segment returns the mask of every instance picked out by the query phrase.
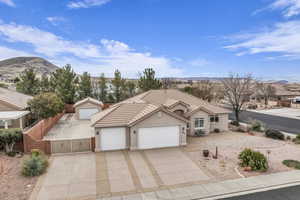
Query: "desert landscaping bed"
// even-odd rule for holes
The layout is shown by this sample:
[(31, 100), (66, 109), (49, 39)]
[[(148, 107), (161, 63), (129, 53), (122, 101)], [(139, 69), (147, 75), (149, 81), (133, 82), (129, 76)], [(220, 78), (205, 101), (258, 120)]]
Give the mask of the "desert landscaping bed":
[[(283, 141), (267, 138), (261, 133), (255, 133), (255, 135), (250, 135), (246, 133), (232, 132), (228, 132), (226, 133), (218, 133), (203, 137), (192, 137), (188, 138), (189, 145), (183, 149), (190, 157), (201, 165), (204, 170), (209, 171), (212, 176), (212, 179), (218, 180), (222, 180), (238, 178), (242, 176), (248, 177), (250, 176), (266, 174), (287, 171), (292, 170), (281, 163), (282, 161), (287, 159), (300, 160), (300, 146), (290, 141)], [(246, 172), (237, 164), (239, 163), (238, 156), (241, 151), (246, 148), (249, 148), (262, 153), (267, 157), (269, 164), (269, 169), (265, 172)], [(202, 151), (207, 148), (210, 152), (210, 156), (207, 158), (203, 157)], [(215, 153), (217, 146), (218, 148), (218, 159), (213, 159), (212, 157)]]
[(3, 200), (25, 200), (29, 199), (29, 197), (34, 187), (37, 180), (37, 178), (29, 178), (22, 176), (21, 172), (23, 160), (23, 158), (13, 157), (9, 157), (5, 155), (2, 153), (0, 153), (0, 199)]

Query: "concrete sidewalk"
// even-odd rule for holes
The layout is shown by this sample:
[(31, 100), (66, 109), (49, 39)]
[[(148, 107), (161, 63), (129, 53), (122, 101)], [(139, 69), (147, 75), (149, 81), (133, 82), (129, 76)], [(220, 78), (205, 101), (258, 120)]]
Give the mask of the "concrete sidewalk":
[(293, 170), (293, 171), (264, 175), (246, 178), (237, 179), (214, 183), (195, 185), (186, 187), (170, 189), (166, 190), (159, 190), (155, 192), (143, 193), (131, 195), (115, 197), (101, 198), (96, 200), (177, 200), (197, 200), (195, 199), (204, 200), (221, 199), (223, 198), (242, 195), (247, 194), (281, 188), (296, 185), (300, 185), (300, 170)]

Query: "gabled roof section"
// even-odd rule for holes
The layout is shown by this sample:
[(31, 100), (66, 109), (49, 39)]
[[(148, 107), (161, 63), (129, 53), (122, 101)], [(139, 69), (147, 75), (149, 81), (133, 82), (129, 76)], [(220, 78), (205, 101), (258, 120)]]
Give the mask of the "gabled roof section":
[(110, 127), (127, 126), (129, 122), (139, 114), (142, 112), (146, 112), (148, 109), (152, 110), (149, 107), (149, 104), (141, 103), (120, 103), (122, 104), (115, 105), (112, 107), (92, 116), (92, 126), (99, 127)]
[(209, 110), (202, 106), (197, 106), (199, 107), (195, 108), (189, 112), (184, 115), (187, 117), (188, 117), (199, 111), (202, 111), (208, 114), (213, 115), (218, 113), (215, 113)]
[(0, 101), (2, 101), (13, 106), (14, 107), (16, 107), (16, 109), (22, 110), (27, 108), (28, 106), (27, 102), (33, 98), (34, 97), (27, 95), (23, 94), (18, 92), (3, 88), (0, 88)]
[(109, 127), (132, 126), (145, 119), (160, 111), (166, 113), (171, 116), (179, 120), (183, 121), (188, 122), (188, 120), (170, 111), (169, 111), (163, 106), (158, 107), (158, 106), (152, 104), (138, 103), (121, 103), (103, 111), (96, 114), (92, 116), (92, 126), (97, 127)]
[(177, 119), (188, 123), (189, 121), (185, 118), (180, 116), (175, 113), (170, 111), (163, 106), (159, 106), (161, 107), (156, 107), (156, 109), (151, 110), (153, 111), (148, 110), (148, 112), (145, 112), (142, 114), (137, 115), (134, 119), (129, 122), (128, 126), (132, 127), (133, 126), (138, 123), (148, 118), (154, 114), (158, 112), (163, 112)]
[(89, 102), (96, 105), (103, 106), (103, 103), (102, 102), (90, 97), (88, 97), (84, 99), (79, 101), (74, 104), (74, 107), (76, 107), (85, 103)]
[(182, 105), (187, 108), (191, 106), (190, 105), (180, 100), (168, 99), (163, 105), (169, 108), (169, 109), (173, 108), (178, 105)]

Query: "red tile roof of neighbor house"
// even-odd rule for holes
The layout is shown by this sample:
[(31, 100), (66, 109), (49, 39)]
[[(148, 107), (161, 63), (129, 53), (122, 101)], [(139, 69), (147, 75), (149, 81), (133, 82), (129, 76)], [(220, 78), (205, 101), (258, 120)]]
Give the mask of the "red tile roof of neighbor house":
[(92, 125), (98, 127), (125, 126), (129, 126), (135, 122), (140, 120), (152, 113), (158, 111), (162, 111), (168, 114), (178, 118), (180, 120), (186, 120), (186, 119), (174, 113), (169, 111), (167, 107), (171, 106), (177, 103), (182, 103), (189, 107), (189, 113), (194, 113), (194, 111), (201, 110), (210, 114), (215, 114), (230, 113), (230, 111), (214, 105), (208, 103), (198, 98), (183, 92), (173, 89), (161, 90), (151, 90), (143, 93), (136, 96), (123, 101), (114, 105), (107, 109), (92, 116)]

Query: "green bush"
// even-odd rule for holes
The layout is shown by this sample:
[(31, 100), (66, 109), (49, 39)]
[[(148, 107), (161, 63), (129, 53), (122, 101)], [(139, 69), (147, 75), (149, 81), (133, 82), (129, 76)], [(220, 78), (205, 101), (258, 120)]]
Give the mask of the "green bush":
[(271, 138), (275, 139), (284, 140), (285, 136), (284, 138), (284, 134), (277, 130), (272, 129), (268, 129), (265, 133), (265, 136)]
[(263, 131), (263, 123), (262, 122), (257, 120), (253, 120), (252, 122), (251, 120), (251, 130), (254, 131), (260, 132)]
[(14, 145), (18, 142), (22, 140), (22, 130), (18, 128), (10, 128), (8, 129), (0, 129), (0, 147), (5, 149), (5, 151), (6, 153), (13, 152), (14, 148)]
[(204, 130), (198, 129), (200, 130), (196, 130), (195, 132), (195, 136), (200, 137), (205, 135), (205, 134)]
[(240, 164), (241, 167), (251, 167), (251, 170), (254, 171), (266, 171), (268, 168), (268, 162), (265, 156), (261, 153), (257, 151), (254, 151), (250, 149), (245, 149), (239, 154)]
[(32, 152), (31, 156), (27, 159), (25, 159), (23, 164), (22, 173), (25, 176), (37, 176), (43, 174), (48, 166), (48, 161), (46, 157), (41, 153), (42, 154), (38, 154), (36, 153), (37, 151), (33, 152)]
[(282, 163), (288, 167), (298, 169), (300, 169), (300, 162), (295, 160), (284, 160)]

